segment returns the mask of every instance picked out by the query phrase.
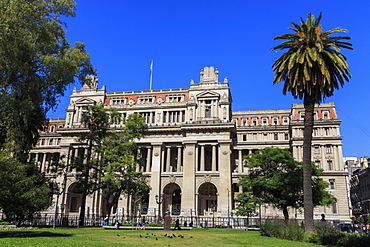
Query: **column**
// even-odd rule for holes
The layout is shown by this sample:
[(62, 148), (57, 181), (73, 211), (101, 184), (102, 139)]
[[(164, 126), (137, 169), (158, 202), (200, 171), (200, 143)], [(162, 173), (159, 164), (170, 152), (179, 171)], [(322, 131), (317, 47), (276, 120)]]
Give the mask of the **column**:
[(243, 173), (243, 162), (242, 151), (244, 150), (238, 150), (238, 156), (239, 160), (238, 169), (238, 173)]
[(152, 169), (150, 183), (150, 187), (152, 188), (150, 192), (148, 211), (148, 215), (154, 216), (154, 213), (158, 206), (155, 199), (155, 195), (157, 195), (162, 194), (161, 187), (161, 166), (163, 158), (162, 143), (152, 143), (152, 158), (151, 156), (152, 164)]
[(168, 172), (172, 171), (170, 164), (170, 157), (171, 151), (171, 147), (167, 147), (167, 151), (166, 164), (166, 172)]
[(150, 169), (151, 167), (150, 168), (151, 162), (151, 147), (148, 147), (147, 149), (147, 153), (146, 168), (146, 172), (150, 172), (152, 170)]
[(216, 171), (216, 158), (217, 160), (216, 151), (216, 145), (212, 145), (212, 171)]
[(231, 141), (225, 141), (219, 141), (219, 165), (220, 163), (219, 170), (220, 174), (218, 192), (219, 194), (218, 199), (219, 207), (218, 207), (221, 212), (221, 216), (227, 216), (228, 208), (231, 213), (232, 204), (231, 206), (232, 188), (232, 181), (231, 176), (232, 178), (230, 159), (230, 151)]
[(182, 152), (182, 147), (178, 147), (177, 163), (177, 172), (182, 172), (181, 168), (182, 160), (182, 154), (181, 156)]
[(200, 160), (201, 158), (200, 165), (200, 171), (204, 171), (205, 162), (204, 147), (205, 149), (204, 145), (201, 145), (201, 152), (200, 156), (201, 154)]
[(186, 185), (186, 189), (182, 190), (182, 197), (181, 204), (182, 212), (183, 216), (188, 216), (196, 214), (196, 181), (195, 176), (197, 164), (196, 163), (196, 141), (184, 141), (183, 146), (183, 184)]

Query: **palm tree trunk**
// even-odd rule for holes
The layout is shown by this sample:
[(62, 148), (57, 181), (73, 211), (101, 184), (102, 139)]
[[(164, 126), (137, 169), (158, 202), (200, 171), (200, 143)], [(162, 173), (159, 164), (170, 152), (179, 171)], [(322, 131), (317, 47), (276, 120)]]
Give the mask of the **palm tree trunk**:
[(312, 187), (311, 172), (311, 168), (312, 136), (314, 121), (314, 111), (315, 101), (314, 96), (306, 95), (304, 99), (304, 106), (305, 110), (304, 125), (303, 150), (303, 181), (304, 203), (304, 218), (305, 232), (314, 232), (313, 207)]

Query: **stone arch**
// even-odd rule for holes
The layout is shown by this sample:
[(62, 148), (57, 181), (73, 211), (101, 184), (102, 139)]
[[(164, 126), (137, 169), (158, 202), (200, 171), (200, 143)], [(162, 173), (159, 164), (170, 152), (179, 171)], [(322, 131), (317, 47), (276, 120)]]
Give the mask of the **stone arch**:
[(207, 215), (213, 212), (217, 211), (218, 199), (218, 189), (215, 184), (214, 184), (210, 182), (204, 182), (199, 186), (197, 191), (198, 197), (198, 202), (197, 209), (198, 215)]
[(181, 211), (181, 200), (182, 190), (180, 186), (176, 183), (168, 183), (163, 189), (164, 198), (163, 211), (165, 211), (169, 210), (170, 214), (173, 215), (180, 215)]
[(66, 213), (78, 213), (81, 204), (82, 198), (82, 189), (80, 185), (76, 182), (69, 184), (67, 191), (66, 204)]

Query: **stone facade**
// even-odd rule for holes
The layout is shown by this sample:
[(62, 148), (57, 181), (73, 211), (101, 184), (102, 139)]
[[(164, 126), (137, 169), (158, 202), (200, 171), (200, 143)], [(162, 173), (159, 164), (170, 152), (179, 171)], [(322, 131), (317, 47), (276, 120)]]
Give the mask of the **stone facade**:
[[(241, 191), (237, 184), (240, 177), (248, 172), (243, 163), (243, 156), (255, 150), (270, 146), (290, 148), (296, 160), (302, 160), (303, 129), (303, 120), (304, 112), (303, 105), (295, 104), (289, 109), (246, 111), (232, 112), (232, 99), (227, 77), (222, 82), (218, 81), (218, 71), (211, 67), (206, 67), (201, 71), (199, 83), (195, 83), (191, 79), (189, 88), (120, 92), (106, 92), (105, 86), (98, 90), (97, 78), (90, 85), (85, 84), (80, 90), (73, 89), (65, 119), (51, 119), (47, 129), (42, 133), (38, 145), (32, 150), (31, 157), (38, 162), (42, 171), (48, 172), (48, 165), (54, 155), (60, 155), (67, 164), (75, 155), (83, 156), (86, 147), (77, 141), (76, 136), (86, 130), (80, 122), (84, 105), (104, 102), (107, 108), (114, 107), (125, 116), (135, 112), (142, 115), (149, 127), (149, 134), (138, 141), (144, 165), (141, 170), (150, 176), (150, 184), (151, 190), (149, 199), (142, 207), (142, 214), (157, 215), (160, 207), (161, 215), (168, 209), (172, 215), (191, 216), (198, 216), (214, 214), (218, 216), (227, 216), (235, 207), (234, 198)], [(347, 173), (344, 169), (342, 158), (342, 146), (339, 128), (341, 121), (337, 118), (334, 103), (323, 103), (316, 106), (312, 158), (319, 167), (325, 170), (323, 178), (331, 184), (330, 191), (337, 199), (337, 203), (329, 207), (316, 207), (315, 218), (320, 219), (320, 214), (325, 213), (327, 219), (348, 221), (349, 213), (346, 180)], [(78, 214), (81, 199), (72, 171), (65, 176), (66, 188), (59, 201), (64, 215)], [(87, 214), (101, 215), (102, 207), (99, 190), (88, 198)], [(265, 204), (261, 209), (261, 217), (282, 217), (282, 213)], [(116, 214), (123, 214), (131, 208), (124, 196), (117, 207)], [(302, 211), (292, 210), (290, 214), (292, 218), (303, 218)], [(155, 195), (163, 196), (163, 204), (157, 205)], [(122, 121), (111, 126), (117, 129), (125, 127)]]

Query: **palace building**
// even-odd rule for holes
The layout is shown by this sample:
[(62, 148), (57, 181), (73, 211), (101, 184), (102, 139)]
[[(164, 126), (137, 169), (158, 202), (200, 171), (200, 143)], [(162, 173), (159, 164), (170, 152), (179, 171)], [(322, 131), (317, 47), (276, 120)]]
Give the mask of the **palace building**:
[[(97, 78), (91, 86), (85, 85), (79, 90), (73, 90), (65, 118), (51, 119), (49, 125), (41, 134), (39, 142), (31, 152), (31, 158), (37, 161), (42, 171), (48, 173), (48, 167), (54, 155), (60, 156), (67, 165), (74, 156), (84, 156), (86, 145), (77, 140), (77, 136), (86, 129), (81, 122), (82, 109), (89, 104), (103, 103), (108, 108), (114, 107), (124, 116), (134, 113), (139, 113), (144, 117), (150, 132), (143, 138), (137, 141), (140, 147), (140, 155), (145, 165), (140, 169), (148, 175), (151, 189), (148, 201), (141, 206), (141, 213), (149, 216), (162, 215), (168, 209), (172, 215), (189, 216), (226, 216), (233, 212), (235, 205), (234, 199), (241, 190), (237, 185), (240, 177), (247, 174), (248, 170), (243, 164), (243, 157), (255, 150), (271, 146), (290, 149), (297, 160), (302, 161), (303, 129), (304, 107), (300, 104), (294, 104), (288, 109), (243, 111), (232, 111), (232, 97), (227, 78), (219, 82), (218, 71), (211, 67), (205, 67), (200, 73), (200, 79), (197, 84), (191, 79), (189, 88), (114, 92), (107, 92), (105, 86), (98, 90)], [(317, 166), (324, 169), (323, 179), (330, 184), (329, 191), (338, 199), (336, 203), (328, 207), (318, 206), (314, 212), (315, 219), (320, 219), (323, 212), (328, 220), (348, 221), (349, 217), (348, 197), (346, 183), (347, 173), (344, 169), (339, 120), (333, 103), (323, 103), (316, 106), (312, 148), (312, 159)], [(82, 196), (78, 191), (77, 183), (74, 177), (76, 173), (72, 171), (65, 175), (65, 189), (58, 199), (58, 206), (65, 216), (79, 214)], [(100, 190), (87, 198), (86, 215), (101, 215), (103, 211)], [(260, 217), (283, 217), (283, 213), (268, 205), (259, 208)], [(130, 212), (131, 205), (123, 195), (113, 214), (121, 215)], [(290, 218), (303, 218), (302, 210), (290, 209)], [(124, 128), (123, 122), (111, 126), (116, 129)], [(164, 199), (161, 205), (157, 204), (156, 197)], [(63, 177), (57, 177), (59, 182), (63, 183)]]

